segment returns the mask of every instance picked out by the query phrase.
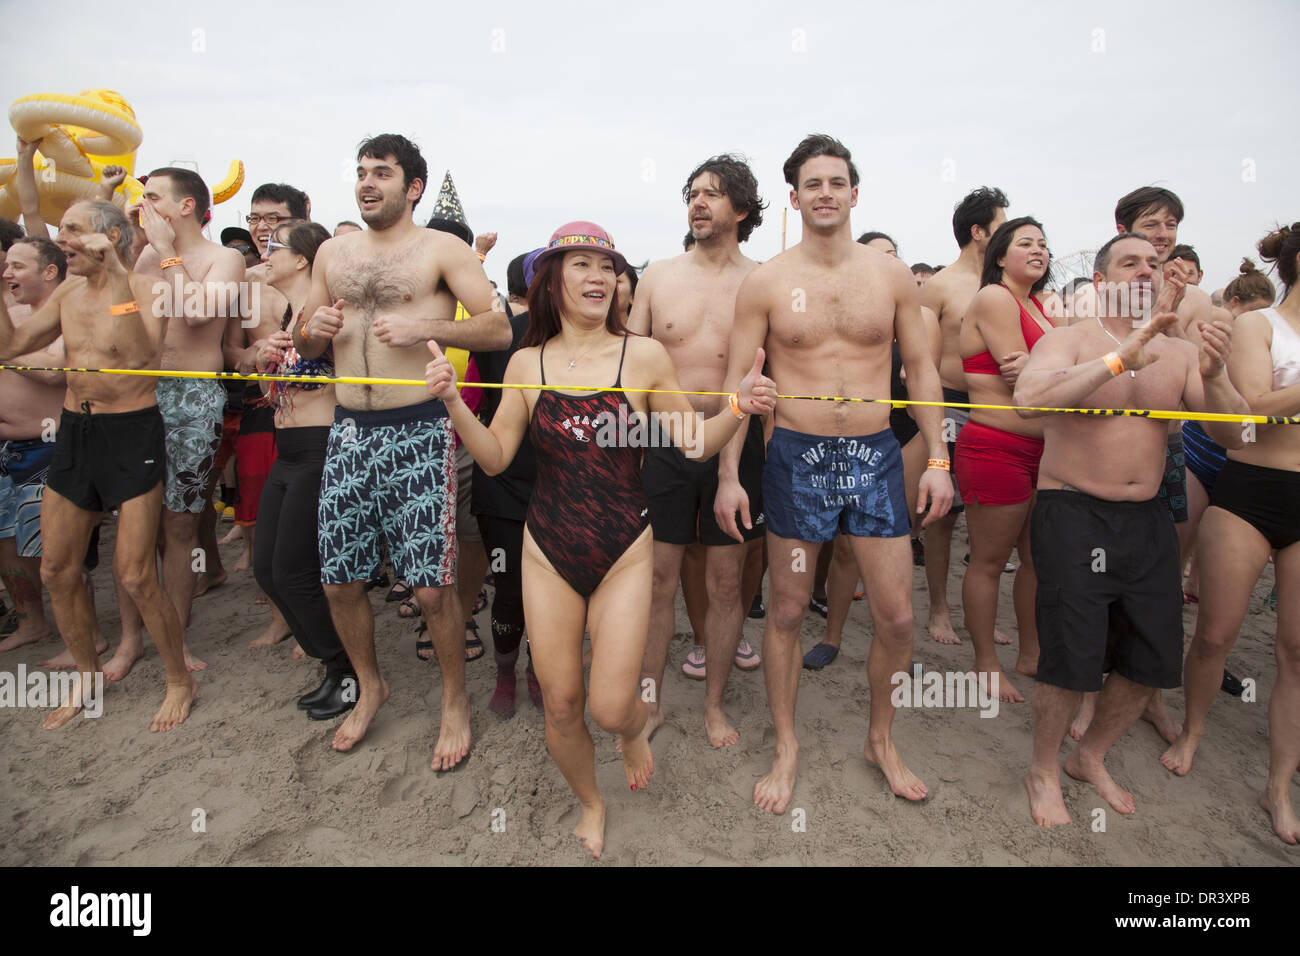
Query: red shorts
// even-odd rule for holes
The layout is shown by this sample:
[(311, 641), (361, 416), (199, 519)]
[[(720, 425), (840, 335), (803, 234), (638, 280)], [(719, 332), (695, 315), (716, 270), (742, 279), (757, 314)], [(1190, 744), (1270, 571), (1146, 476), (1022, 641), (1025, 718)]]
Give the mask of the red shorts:
[(964, 502), (990, 506), (1000, 506), (1020, 504), (1029, 501), (1036, 487), (1039, 463), (1044, 449), (1043, 440), (1019, 435), (970, 421), (958, 433), (953, 464), (954, 472)]
[(224, 411), (222, 436), (213, 467), (213, 472), (219, 474), (223, 470), (235, 451), (236, 440), (239, 432), (241, 412)]
[(238, 436), (236, 443), (236, 468), (239, 490), (239, 500), (235, 506), (236, 525), (249, 526), (256, 523), (258, 506), (263, 489), (276, 457), (275, 432), (258, 432), (251, 434)]

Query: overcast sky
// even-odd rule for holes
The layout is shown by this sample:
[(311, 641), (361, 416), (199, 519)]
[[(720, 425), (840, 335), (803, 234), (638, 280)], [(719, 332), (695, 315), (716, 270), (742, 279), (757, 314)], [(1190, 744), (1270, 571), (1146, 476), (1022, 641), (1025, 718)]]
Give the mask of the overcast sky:
[[(135, 2), (127, 14), (99, 5), (0, 1), (5, 28), (0, 39), (0, 102), (37, 92), (75, 93), (94, 86), (116, 89), (132, 104), (144, 132), (137, 173), (178, 160), (194, 162), (211, 185), (222, 180), (233, 157), (246, 163), (245, 188), (215, 212), (213, 233), (242, 219), (255, 185), (284, 180), (307, 190), (318, 222), (359, 219), (352, 192), (356, 143), (366, 135), (398, 131), (417, 141), (429, 164), (432, 191), (450, 168), (473, 229), (502, 236), (487, 269), (501, 284), (510, 257), (544, 243), (557, 225), (577, 218), (597, 221), (634, 264), (678, 253), (687, 222), (679, 191), (689, 170), (708, 155), (733, 150), (748, 157), (771, 207), (744, 251), (761, 260), (780, 250), (782, 210), (790, 206), (780, 164), (806, 132), (828, 132), (848, 144), (863, 177), (852, 227), (890, 232), (907, 261), (950, 262), (957, 252), (951, 229), (952, 206), (971, 188), (988, 183), (1008, 192), (1012, 214), (1039, 217), (1056, 256), (1097, 246), (1112, 234), (1114, 201), (1135, 186), (1156, 183), (1176, 190), (1188, 209), (1178, 238), (1195, 245), (1206, 269), (1205, 287), (1221, 287), (1273, 222), (1300, 219), (1300, 196), (1294, 172), (1300, 137), (1292, 120), (1300, 2), (1274, 2), (886, 3), (468, 3), (376, 2), (335, 7), (293, 2)], [(788, 242), (800, 237), (798, 213), (789, 211)], [(415, 211), (424, 223), (433, 204), (430, 192)]]

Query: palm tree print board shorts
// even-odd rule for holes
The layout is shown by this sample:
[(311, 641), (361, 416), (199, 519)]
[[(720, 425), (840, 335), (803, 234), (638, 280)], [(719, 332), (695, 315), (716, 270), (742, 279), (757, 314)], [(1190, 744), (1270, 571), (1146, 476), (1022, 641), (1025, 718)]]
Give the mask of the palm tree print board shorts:
[(166, 461), (166, 476), (164, 488), (164, 507), (174, 513), (200, 513), (206, 504), (204, 494), (221, 442), (227, 392), (222, 382), (217, 380), (177, 378), (158, 378), (155, 394), (165, 427)]
[(449, 586), (455, 583), (457, 491), (453, 428), (442, 401), (432, 401), (388, 410), (366, 411), (337, 407), (329, 436), (318, 511), (318, 536), (322, 583), (343, 584), (370, 579), (380, 560), (380, 535), (386, 537), (395, 569), (413, 587)]

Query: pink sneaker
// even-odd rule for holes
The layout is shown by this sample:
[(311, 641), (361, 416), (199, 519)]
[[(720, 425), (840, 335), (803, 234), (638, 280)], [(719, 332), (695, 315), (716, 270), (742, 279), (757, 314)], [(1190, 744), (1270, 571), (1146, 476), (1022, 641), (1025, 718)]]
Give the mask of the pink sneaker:
[(706, 656), (704, 647), (696, 645), (692, 649), (683, 665), (682, 670), (686, 677), (695, 680), (706, 680)]
[(734, 661), (736, 667), (744, 671), (751, 671), (760, 667), (762, 662), (759, 655), (743, 636), (738, 645)]

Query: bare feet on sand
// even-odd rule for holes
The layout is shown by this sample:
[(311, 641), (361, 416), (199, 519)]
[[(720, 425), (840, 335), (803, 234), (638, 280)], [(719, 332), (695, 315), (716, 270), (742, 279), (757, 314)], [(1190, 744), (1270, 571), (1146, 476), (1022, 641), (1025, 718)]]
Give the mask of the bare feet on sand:
[(727, 719), (721, 707), (714, 707), (706, 704), (705, 712), (706, 732), (711, 745), (716, 748), (726, 747), (735, 744), (739, 738), (738, 732)]
[(440, 730), (431, 767), (434, 771), (443, 771), (450, 770), (469, 754), (471, 742), (470, 715), (470, 707), (467, 699), (463, 699), (459, 705), (448, 705), (445, 701), (442, 709)]
[(1132, 814), (1136, 808), (1132, 794), (1120, 787), (1111, 777), (1105, 767), (1103, 760), (1092, 755), (1081, 748), (1077, 748), (1067, 756), (1063, 768), (1074, 779), (1090, 783), (1094, 786), (1100, 796), (1104, 799), (1117, 811), (1125, 815)]
[(592, 853), (594, 859), (598, 860), (603, 852), (605, 811), (605, 804), (601, 802), (591, 807), (582, 807), (579, 822), (571, 832), (580, 839), (585, 849)]
[(52, 632), (48, 626), (41, 629), (29, 627), (25, 621), (17, 630), (0, 642), (0, 653), (6, 652), (28, 644), (33, 644), (50, 636)]
[(619, 749), (623, 758), (626, 779), (631, 790), (642, 790), (647, 787), (653, 773), (654, 767), (653, 755), (649, 746), (650, 724), (648, 719), (639, 734), (633, 737), (621, 737)]
[(982, 694), (986, 697), (991, 697), (995, 692), (1000, 702), (1012, 702), (1017, 703), (1026, 702), (1024, 697), (999, 668), (994, 671), (979, 671), (978, 676)]
[(1258, 804), (1270, 817), (1274, 833), (1287, 843), (1295, 846), (1300, 841), (1300, 820), (1298, 820), (1291, 802), (1286, 797), (1274, 798), (1266, 791), (1260, 795)]
[(754, 802), (760, 809), (769, 810), (778, 815), (784, 813), (792, 797), (797, 773), (798, 752), (797, 747), (783, 753), (780, 748), (777, 749), (770, 772), (759, 780), (754, 786)]
[(1043, 828), (1069, 824), (1072, 822), (1064, 803), (1063, 793), (1060, 786), (1059, 772), (1054, 772), (1049, 775), (1040, 775), (1031, 770), (1024, 780), (1029, 797), (1031, 814), (1036, 824)]
[(890, 738), (874, 741), (869, 737), (864, 749), (864, 756), (868, 763), (878, 767), (884, 774), (894, 794), (915, 802), (923, 800), (928, 796), (928, 790), (922, 781), (907, 768)]
[(134, 664), (143, 657), (142, 641), (134, 641), (122, 640), (112, 658), (104, 664), (102, 669), (106, 679), (110, 681), (119, 681), (125, 678), (130, 672)]
[(86, 701), (84, 683), (80, 672), (74, 672), (69, 702), (57, 708), (45, 717), (43, 724), (43, 729), (48, 730), (58, 729), (65, 725), (81, 711)]
[(1164, 702), (1161, 694), (1157, 691), (1152, 697), (1142, 715), (1142, 719), (1153, 725), (1167, 744), (1174, 744), (1182, 733), (1182, 727), (1174, 718)]
[(206, 668), (208, 664), (194, 656), (190, 651), (186, 643), (183, 648), (185, 662), (188, 671), (193, 672), (202, 670)]
[(1166, 769), (1180, 776), (1186, 776), (1192, 768), (1194, 757), (1200, 741), (1191, 739), (1184, 731), (1173, 741), (1171, 746), (1161, 755), (1160, 760)]
[(349, 750), (364, 737), (373, 718), (382, 704), (386, 702), (390, 694), (389, 686), (381, 678), (376, 688), (361, 687), (355, 706), (337, 730), (332, 742), (333, 749), (341, 752)]
[(306, 659), (307, 655), (303, 648), (295, 640), (290, 659), (296, 661)]
[(193, 704), (197, 699), (198, 686), (195, 680), (187, 674), (183, 682), (175, 684), (167, 682), (165, 698), (162, 705), (154, 716), (150, 726), (150, 732), (168, 731), (178, 726), (189, 716)]
[[(649, 705), (646, 721), (646, 740), (650, 740), (661, 726), (665, 723), (666, 716), (662, 707), (657, 702)], [(622, 754), (622, 740), (620, 737), (615, 746), (617, 751)]]
[(962, 643), (954, 629), (949, 615), (936, 616), (932, 614), (928, 623), (928, 631), (931, 638), (938, 643), (949, 645), (956, 645)]
[[(74, 669), (77, 665), (70, 650), (64, 650), (63, 652), (48, 660), (36, 662), (38, 667), (59, 671)], [(96, 656), (104, 654), (108, 648), (108, 642), (101, 636), (96, 634), (95, 646)]]
[(1037, 673), (1037, 657), (1026, 657), (1022, 655), (1018, 656), (1015, 668), (1016, 672), (1029, 677), (1036, 677)]
[(1076, 741), (1080, 741), (1090, 725), (1095, 713), (1098, 692), (1086, 692), (1081, 699), (1079, 707), (1068, 731), (1069, 735)]
[(995, 627), (994, 636), (994, 642), (998, 645), (1009, 645), (1013, 643), (1013, 638), (996, 628)]
[(206, 571), (198, 574), (196, 578), (194, 597), (197, 598), (208, 592), (217, 588), (227, 582), (228, 576), (224, 569), (217, 571)]
[(291, 631), (285, 622), (273, 620), (266, 630), (249, 644), (249, 648), (255, 648), (276, 645), (291, 636)]

